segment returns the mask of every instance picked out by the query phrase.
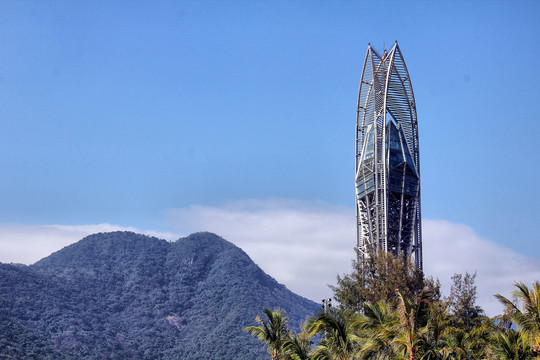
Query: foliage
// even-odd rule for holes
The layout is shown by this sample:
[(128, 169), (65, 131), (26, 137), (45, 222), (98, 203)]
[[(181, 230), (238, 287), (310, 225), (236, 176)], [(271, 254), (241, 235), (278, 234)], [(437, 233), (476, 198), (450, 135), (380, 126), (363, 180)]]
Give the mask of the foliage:
[[(506, 314), (492, 319), (483, 316), (474, 303), (475, 294), (474, 275), (454, 276), (453, 296), (466, 296), (465, 301), (459, 302), (456, 298), (448, 302), (440, 301), (438, 287), (435, 282), (411, 298), (398, 290), (396, 300), (388, 302), (384, 299), (374, 303), (364, 301), (362, 311), (355, 313), (346, 308), (336, 307), (324, 312), (320, 312), (307, 320), (307, 336), (302, 346), (301, 357), (293, 357), (288, 348), (283, 346), (283, 359), (340, 360), (453, 360), (479, 359), (494, 360), (529, 360), (540, 358), (537, 348), (538, 334), (537, 318), (539, 284), (535, 283), (531, 290), (521, 283), (515, 283), (518, 289), (513, 292), (514, 297), (521, 301), (521, 308), (513, 302), (500, 295), (496, 296), (506, 307)], [(477, 310), (459, 312), (460, 309)], [(517, 323), (517, 329), (511, 326)]]
[(429, 295), (423, 292), (413, 300), (406, 297), (403, 293), (398, 291), (398, 304), (396, 310), (398, 317), (398, 321), (396, 324), (396, 335), (393, 341), (400, 353), (407, 355), (409, 360), (415, 359), (416, 354), (422, 341), (422, 337), (428, 330), (427, 324), (428, 318), (432, 315), (429, 302)]
[(381, 300), (374, 304), (365, 303), (362, 314), (359, 318), (356, 324), (360, 338), (367, 339), (363, 343), (360, 351), (361, 357), (365, 359), (378, 358), (391, 358), (395, 356), (394, 350), (391, 345), (392, 341), (396, 334), (395, 327), (398, 321), (398, 317), (394, 310), (389, 305), (386, 301)]
[(337, 275), (337, 286), (330, 286), (334, 293), (334, 297), (346, 311), (360, 312), (365, 302), (375, 303), (381, 299), (389, 303), (395, 302), (399, 299), (396, 293), (396, 289), (402, 292), (406, 297), (411, 298), (418, 294), (423, 290), (424, 284), (424, 279), (423, 272), (412, 265), (410, 259), (405, 259), (383, 251), (376, 251), (376, 249), (371, 249), (367, 258), (360, 264), (353, 261), (353, 270), (351, 274), (346, 274), (342, 276)]
[(245, 327), (245, 330), (249, 333), (256, 336), (259, 340), (263, 342), (267, 348), (270, 355), (273, 360), (280, 360), (283, 356), (283, 349), (284, 343), (287, 333), (286, 325), (288, 321), (281, 310), (272, 310), (267, 308), (262, 311), (267, 316), (267, 322), (257, 314), (255, 321), (261, 325)]
[(496, 357), (501, 360), (523, 360), (532, 359), (534, 355), (532, 348), (526, 340), (525, 337), (525, 333), (508, 329), (509, 330), (496, 332), (492, 338), (493, 350)]
[(477, 288), (475, 284), (476, 274), (469, 274), (467, 271), (464, 276), (461, 274), (454, 274), (452, 277), (452, 283), (450, 291), (450, 295), (447, 300), (450, 311), (457, 319), (464, 326), (468, 329), (472, 328), (475, 321), (484, 316), (484, 312), (482, 308), (475, 304), (477, 293)]
[(284, 359), (289, 360), (307, 360), (311, 358), (311, 345), (313, 344), (312, 337), (308, 332), (306, 323), (302, 323), (300, 327), (302, 331), (298, 334), (296, 334), (292, 331), (288, 331), (285, 340), (283, 344), (284, 355)]
[(509, 319), (515, 323), (520, 329), (528, 343), (534, 350), (539, 358), (540, 356), (540, 281), (535, 281), (531, 290), (523, 282), (516, 282), (514, 286), (518, 287), (511, 293), (518, 302), (518, 303), (513, 302), (500, 294), (495, 295), (499, 302), (505, 306), (505, 318)]
[(330, 308), (329, 310), (319, 313), (313, 318), (308, 319), (308, 333), (312, 336), (321, 335), (322, 339), (314, 350), (314, 359), (325, 359), (327, 358), (339, 360), (349, 360), (353, 358), (358, 348), (360, 338), (356, 334), (354, 330), (356, 322), (354, 317), (336, 308)]

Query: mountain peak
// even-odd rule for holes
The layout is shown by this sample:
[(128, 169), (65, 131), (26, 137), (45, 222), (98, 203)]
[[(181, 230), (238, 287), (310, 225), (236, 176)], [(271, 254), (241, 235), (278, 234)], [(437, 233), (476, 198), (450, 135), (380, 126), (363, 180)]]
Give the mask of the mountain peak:
[[(101, 359), (105, 353), (113, 357), (191, 359), (255, 359), (262, 355), (260, 345), (241, 329), (253, 324), (255, 316), (265, 308), (280, 308), (286, 311), (292, 325), (296, 326), (319, 308), (316, 304), (291, 292), (260, 269), (245, 252), (220, 236), (207, 232), (199, 232), (171, 242), (131, 232), (111, 232), (91, 235), (39, 261), (23, 271), (9, 271), (9, 283), (0, 275), (0, 311), (18, 324), (14, 329), (35, 329), (42, 341), (53, 344), (61, 351), (69, 349), (70, 356)], [(6, 265), (0, 272), (10, 270), (12, 265)], [(17, 299), (21, 293), (26, 300)]]

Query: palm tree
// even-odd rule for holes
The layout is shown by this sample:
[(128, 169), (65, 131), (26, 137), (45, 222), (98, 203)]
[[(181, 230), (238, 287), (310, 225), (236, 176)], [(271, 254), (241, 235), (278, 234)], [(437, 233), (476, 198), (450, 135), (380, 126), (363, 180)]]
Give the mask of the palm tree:
[(395, 328), (397, 321), (397, 317), (387, 303), (383, 299), (375, 304), (367, 303), (364, 304), (363, 313), (353, 326), (358, 330), (360, 337), (367, 339), (360, 351), (360, 358), (365, 359), (393, 358), (391, 343), (396, 335)]
[(401, 292), (397, 291), (399, 301), (394, 312), (384, 300), (374, 304), (365, 303), (363, 314), (355, 324), (363, 338), (367, 338), (359, 354), (361, 359), (396, 359), (404, 356), (410, 360), (417, 359), (434, 360), (443, 358), (443, 349), (447, 346), (445, 330), (447, 323), (446, 312), (442, 309), (432, 308), (429, 292), (422, 292), (413, 302)]
[(515, 298), (521, 302), (522, 309), (516, 304), (500, 294), (495, 295), (499, 302), (504, 305), (506, 314), (515, 322), (536, 353), (538, 358), (540, 358), (540, 282), (536, 280), (530, 290), (523, 282), (515, 282), (516, 289), (511, 293)]
[(301, 333), (297, 334), (291, 333), (293, 332), (288, 332), (286, 337), (283, 343), (283, 348), (285, 355), (285, 359), (290, 360), (308, 360), (311, 358), (310, 354), (312, 349), (311, 346), (312, 343), (311, 338), (307, 331), (307, 326), (305, 322), (300, 325)]
[(534, 358), (534, 352), (524, 337), (523, 333), (520, 331), (515, 331), (510, 329), (505, 331), (499, 331), (495, 333), (492, 339), (493, 349), (497, 359), (504, 360), (526, 360)]
[(469, 333), (465, 330), (458, 328), (450, 328), (449, 330), (450, 334), (441, 352), (443, 356), (441, 358), (445, 359), (466, 360), (471, 358), (471, 354), (472, 352), (470, 344), (470, 338)]
[[(449, 326), (449, 320), (445, 308), (435, 303), (429, 303), (429, 316), (427, 324), (420, 335), (422, 347), (420, 357), (421, 360), (436, 360), (448, 358), (448, 354), (456, 351), (448, 351), (451, 346), (449, 342), (451, 329)], [(459, 359), (465, 359), (465, 357), (459, 357)]]
[(281, 310), (271, 310), (266, 307), (263, 311), (269, 322), (265, 322), (258, 314), (254, 320), (261, 325), (257, 326), (250, 326), (245, 328), (244, 330), (255, 336), (267, 346), (269, 354), (273, 360), (278, 360), (282, 359), (283, 351), (283, 342), (288, 331), (286, 327), (288, 320), (287, 318)]
[(445, 344), (441, 352), (444, 359), (466, 360), (471, 359), (485, 359), (489, 357), (486, 351), (488, 347), (492, 334), (500, 329), (494, 324), (492, 320), (486, 317), (473, 323), (471, 330), (460, 326), (446, 326), (449, 324), (455, 323), (452, 319), (448, 319), (447, 323), (443, 332), (444, 337), (443, 341)]
[(396, 336), (393, 340), (393, 343), (402, 354), (407, 356), (409, 360), (415, 360), (419, 348), (423, 342), (423, 337), (428, 330), (427, 323), (430, 309), (429, 306), (429, 294), (425, 292), (421, 292), (414, 301), (408, 300), (402, 292), (398, 291), (398, 303), (397, 307), (398, 319), (396, 326)]
[(351, 360), (358, 351), (360, 338), (355, 333), (353, 328), (354, 320), (353, 315), (347, 315), (344, 311), (333, 308), (325, 312), (321, 312), (314, 318), (308, 319), (308, 332), (310, 336), (321, 335), (322, 339), (314, 350), (313, 358), (317, 360), (327, 359), (336, 360)]
[(470, 350), (470, 358), (479, 359), (484, 359), (488, 355), (486, 351), (488, 348), (490, 337), (496, 328), (493, 320), (486, 317), (481, 320), (482, 321), (476, 323), (473, 327), (467, 334), (467, 344)]

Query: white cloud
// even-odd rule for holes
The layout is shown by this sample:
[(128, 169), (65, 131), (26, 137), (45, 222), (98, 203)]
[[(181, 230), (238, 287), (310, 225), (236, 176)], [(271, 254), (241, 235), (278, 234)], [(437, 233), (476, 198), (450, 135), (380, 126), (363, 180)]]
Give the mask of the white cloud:
[[(205, 230), (218, 234), (245, 250), (259, 266), (293, 291), (316, 301), (332, 295), (326, 284), (335, 284), (336, 275), (351, 271), (351, 261), (355, 256), (353, 248), (356, 244), (354, 208), (336, 207), (325, 203), (282, 200), (251, 200), (236, 202), (217, 207), (197, 205), (169, 211), (170, 222), (186, 233)], [(424, 268), (426, 275), (441, 279), (444, 295), (450, 292), (451, 276), (455, 273), (477, 273), (476, 282), (478, 293), (477, 303), (490, 315), (498, 314), (502, 309), (493, 296), (496, 292), (509, 297), (515, 281), (522, 281), (529, 284), (540, 279), (540, 260), (520, 254), (508, 247), (504, 247), (479, 236), (468, 226), (441, 220), (424, 219), (423, 224), (423, 250)]]
[[(221, 206), (207, 206), (197, 205), (166, 211), (170, 225), (184, 235), (199, 231), (211, 231), (234, 243), (245, 251), (265, 271), (293, 291), (318, 302), (332, 294), (327, 284), (335, 284), (336, 276), (350, 271), (356, 242), (354, 208), (338, 207), (320, 202), (307, 202), (288, 200), (248, 200), (229, 203)], [(440, 278), (445, 293), (449, 292), (451, 276), (455, 273), (477, 272), (478, 302), (491, 316), (499, 313), (501, 309), (492, 295), (499, 293), (509, 297), (514, 281), (532, 282), (540, 279), (540, 260), (520, 254), (508, 247), (504, 247), (479, 236), (470, 227), (441, 220), (427, 220), (423, 220), (423, 231), (424, 269), (426, 274)], [(170, 233), (160, 233), (107, 224), (71, 226), (59, 225), (30, 226), (9, 224), (0, 224), (0, 261), (30, 264), (92, 233), (120, 230), (129, 230), (171, 240), (180, 237)]]
[(195, 205), (185, 208), (170, 210), (168, 214), (170, 223), (187, 233), (197, 231), (211, 231), (234, 243), (241, 248), (266, 272), (295, 292), (316, 301), (333, 295), (327, 284), (335, 284), (337, 274), (351, 271), (351, 262), (354, 257), (355, 235), (354, 215), (349, 208), (339, 207), (319, 202), (308, 202), (285, 200), (249, 200), (230, 203), (222, 207), (215, 207)]
[(477, 303), (483, 307), (489, 315), (499, 314), (503, 310), (493, 295), (498, 293), (510, 297), (514, 282), (521, 281), (529, 285), (534, 281), (540, 280), (540, 259), (526, 256), (518, 253), (510, 248), (502, 246), (477, 235), (472, 228), (461, 224), (456, 224), (441, 220), (424, 220), (423, 225), (423, 249), (424, 269), (426, 274), (439, 277), (443, 285), (443, 291), (449, 293), (451, 281), (450, 277), (455, 273), (477, 273), (476, 282), (478, 290), (478, 299)]

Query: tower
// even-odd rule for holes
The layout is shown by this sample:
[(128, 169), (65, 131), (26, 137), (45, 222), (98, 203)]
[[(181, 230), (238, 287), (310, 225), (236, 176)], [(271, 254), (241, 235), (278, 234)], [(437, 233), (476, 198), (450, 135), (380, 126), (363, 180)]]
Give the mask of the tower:
[(380, 54), (369, 44), (364, 63), (358, 97), (356, 137), (356, 176), (357, 250), (359, 263), (367, 254), (367, 247), (372, 246), (379, 250), (406, 257), (410, 255), (416, 267), (422, 270), (422, 246), (420, 196), (420, 178), (418, 128), (415, 100), (409, 75), (397, 41), (391, 49)]

